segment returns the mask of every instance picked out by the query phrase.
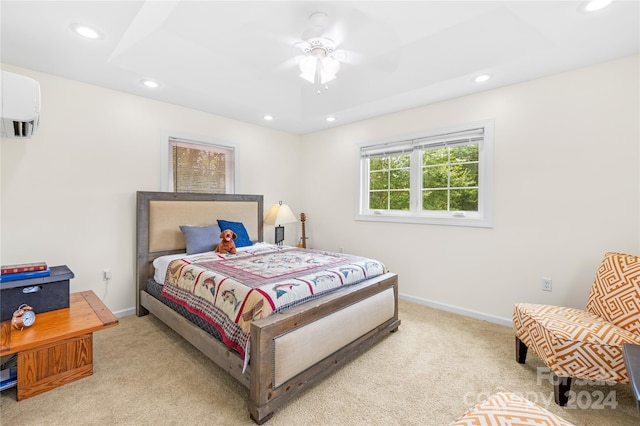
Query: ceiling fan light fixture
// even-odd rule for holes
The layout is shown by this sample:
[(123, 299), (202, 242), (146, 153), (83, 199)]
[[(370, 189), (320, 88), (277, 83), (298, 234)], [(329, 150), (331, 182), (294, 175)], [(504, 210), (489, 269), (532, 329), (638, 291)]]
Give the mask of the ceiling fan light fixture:
[(299, 65), (300, 71), (304, 74), (315, 74), (315, 70), (317, 65), (317, 58), (313, 56), (306, 56), (300, 61)]
[(317, 65), (318, 59), (313, 56), (308, 56), (301, 60), (299, 65), (301, 73), (300, 77), (309, 82), (313, 84), (315, 81), (317, 69)]
[(299, 76), (305, 80), (313, 84), (314, 82), (315, 84), (315, 73), (313, 74), (309, 74), (301, 73)]
[[(325, 84), (335, 79), (336, 77), (335, 73), (339, 70), (339, 63), (337, 68), (329, 63), (326, 64), (324, 60), (321, 64), (321, 67), (319, 71), (320, 77), (320, 84), (324, 85)], [(328, 57), (324, 59), (329, 59)]]
[(320, 37), (312, 37), (307, 39), (303, 42), (296, 45), (302, 49), (305, 54), (313, 54), (326, 56), (331, 54), (335, 51), (336, 43), (332, 40), (328, 38)]
[(306, 55), (299, 63), (299, 67), (301, 72), (300, 77), (313, 84), (316, 83), (325, 84), (335, 79), (340, 66), (340, 62), (331, 55), (335, 50), (335, 43), (327, 38), (315, 37), (296, 44), (296, 47), (300, 48)]
[(336, 77), (337, 76), (333, 75), (323, 72), (321, 72), (320, 75), (320, 83), (324, 85), (325, 84), (329, 82), (334, 80)]
[(340, 67), (340, 62), (335, 59), (332, 57), (328, 56), (321, 59), (321, 63), (323, 71), (324, 72), (328, 74), (333, 75), (335, 78), (335, 74), (339, 71)]

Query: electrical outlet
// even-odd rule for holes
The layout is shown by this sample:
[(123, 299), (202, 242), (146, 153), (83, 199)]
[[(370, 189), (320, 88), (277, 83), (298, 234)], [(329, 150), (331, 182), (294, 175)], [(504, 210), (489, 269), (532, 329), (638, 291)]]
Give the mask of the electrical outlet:
[(552, 290), (552, 280), (549, 278), (542, 278), (541, 284), (541, 288), (543, 291), (547, 291), (551, 292)]
[(111, 270), (107, 268), (103, 270), (103, 280), (107, 281), (111, 279)]

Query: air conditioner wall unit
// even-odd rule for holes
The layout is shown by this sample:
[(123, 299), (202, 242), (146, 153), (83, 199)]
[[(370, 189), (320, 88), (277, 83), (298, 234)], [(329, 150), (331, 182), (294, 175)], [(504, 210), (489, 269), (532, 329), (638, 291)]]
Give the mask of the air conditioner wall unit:
[(40, 116), (40, 85), (36, 80), (20, 75), (2, 70), (0, 78), (0, 91), (1, 95), (0, 104), (0, 129), (2, 137), (17, 138), (30, 138), (37, 129), (39, 124)]

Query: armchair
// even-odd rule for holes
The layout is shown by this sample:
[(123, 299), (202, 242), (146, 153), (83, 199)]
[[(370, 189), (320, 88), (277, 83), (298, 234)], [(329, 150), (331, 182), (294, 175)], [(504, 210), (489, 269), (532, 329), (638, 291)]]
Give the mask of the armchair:
[(640, 344), (640, 258), (632, 255), (611, 252), (606, 254), (599, 267), (588, 299), (586, 310), (555, 306), (519, 303), (514, 306), (513, 317), (517, 362), (524, 365), (529, 348), (549, 367), (553, 375), (555, 403), (566, 407), (572, 378), (623, 383), (630, 383), (623, 355), (623, 344), (628, 343)]

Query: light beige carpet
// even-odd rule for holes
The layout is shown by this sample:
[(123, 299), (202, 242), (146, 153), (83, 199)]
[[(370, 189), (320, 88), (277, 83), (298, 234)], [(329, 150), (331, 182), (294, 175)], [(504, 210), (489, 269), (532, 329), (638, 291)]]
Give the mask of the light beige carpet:
[[(445, 425), (495, 391), (511, 391), (531, 400), (577, 425), (639, 425), (640, 420), (629, 385), (574, 384), (571, 389), (577, 394), (572, 408), (559, 408), (553, 402), (553, 389), (547, 379), (548, 371), (535, 355), (530, 353), (525, 366), (515, 362), (513, 333), (510, 328), (429, 308), (400, 300), (401, 325), (398, 331), (276, 413), (266, 425)], [(197, 424), (218, 425), (252, 425), (245, 404), (249, 392), (153, 316), (139, 317), (132, 316), (121, 319), (119, 326), (94, 334), (94, 375), (20, 402), (15, 401), (15, 389), (3, 391), (1, 396), (0, 421), (2, 425), (167, 425)]]

